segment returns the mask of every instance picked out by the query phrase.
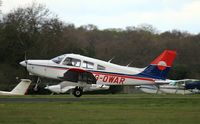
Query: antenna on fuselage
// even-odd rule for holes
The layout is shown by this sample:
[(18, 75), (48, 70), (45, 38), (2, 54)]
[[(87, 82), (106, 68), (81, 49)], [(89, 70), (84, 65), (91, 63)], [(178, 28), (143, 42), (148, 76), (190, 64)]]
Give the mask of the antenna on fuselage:
[(110, 63), (115, 57), (114, 55), (108, 62)]
[(125, 66), (129, 67), (131, 65), (133, 61), (130, 62), (130, 63)]

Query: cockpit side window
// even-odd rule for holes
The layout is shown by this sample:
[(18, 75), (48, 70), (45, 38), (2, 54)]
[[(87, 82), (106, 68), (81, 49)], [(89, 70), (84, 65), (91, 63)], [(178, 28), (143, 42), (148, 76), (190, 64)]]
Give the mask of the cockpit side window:
[(62, 55), (57, 57), (56, 57), (52, 59), (51, 60), (56, 63), (58, 64), (62, 61), (65, 56), (66, 55)]
[(69, 57), (67, 57), (63, 62), (62, 64), (64, 65), (71, 66), (80, 67), (81, 63), (81, 60)]
[(94, 63), (86, 61), (83, 61), (82, 67), (85, 68), (89, 69), (93, 69), (94, 67)]
[(97, 70), (105, 70), (105, 67), (101, 65), (97, 65)]

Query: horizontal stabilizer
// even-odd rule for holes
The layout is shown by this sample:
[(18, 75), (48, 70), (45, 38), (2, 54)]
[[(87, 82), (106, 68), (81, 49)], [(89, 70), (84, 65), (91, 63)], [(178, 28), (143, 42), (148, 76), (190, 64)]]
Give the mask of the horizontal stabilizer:
[(11, 92), (11, 94), (20, 95), (25, 95), (25, 94), (29, 87), (31, 83), (31, 80), (27, 79), (21, 79), (21, 81)]

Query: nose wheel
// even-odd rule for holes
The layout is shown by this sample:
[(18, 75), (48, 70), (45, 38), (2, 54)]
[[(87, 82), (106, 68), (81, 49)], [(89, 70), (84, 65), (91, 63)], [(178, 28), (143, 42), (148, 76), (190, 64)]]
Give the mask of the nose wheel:
[(82, 96), (83, 92), (82, 88), (78, 87), (77, 87), (73, 90), (73, 94), (75, 97), (79, 97)]

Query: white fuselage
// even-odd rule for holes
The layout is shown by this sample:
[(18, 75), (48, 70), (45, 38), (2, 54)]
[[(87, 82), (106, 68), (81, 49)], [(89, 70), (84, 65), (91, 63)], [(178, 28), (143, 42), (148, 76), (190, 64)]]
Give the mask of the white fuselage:
[[(57, 64), (54, 59), (50, 60), (27, 60), (27, 64), (26, 67), (30, 74), (48, 78), (57, 79), (59, 79), (59, 77), (63, 77), (64, 74), (68, 69), (73, 68), (77, 68), (89, 71), (90, 72), (94, 75), (97, 80), (97, 84), (104, 85), (135, 85), (150, 84), (154, 84), (155, 79), (142, 77), (134, 76), (134, 75), (138, 74), (144, 70), (144, 68), (136, 68), (124, 66), (122, 66), (100, 60), (87, 57), (75, 54), (65, 54), (61, 61)], [(64, 61), (68, 58), (72, 58), (76, 59), (75, 66), (67, 65), (64, 64)], [(24, 61), (19, 64), (26, 66), (25, 65), (25, 61)], [(84, 63), (88, 62), (87, 63), (87, 64)]]

